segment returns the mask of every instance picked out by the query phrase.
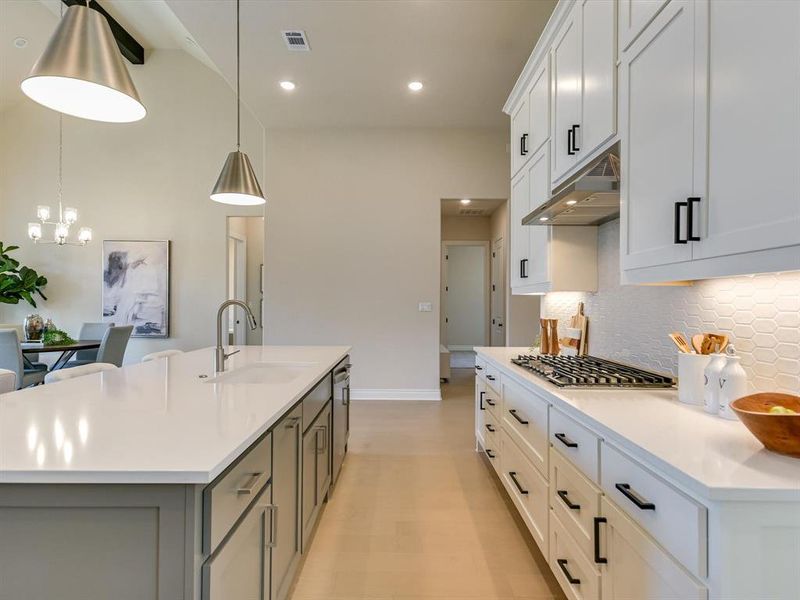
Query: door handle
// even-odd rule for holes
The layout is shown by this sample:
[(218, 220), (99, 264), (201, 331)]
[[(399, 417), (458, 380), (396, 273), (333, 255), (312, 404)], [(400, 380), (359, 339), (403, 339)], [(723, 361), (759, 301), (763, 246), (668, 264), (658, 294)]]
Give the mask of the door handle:
[(575, 153), (572, 148), (572, 139), (574, 131), (571, 127), (567, 132), (567, 154), (570, 155), (574, 155)]
[(580, 149), (577, 145), (577, 136), (578, 130), (580, 127), (579, 123), (572, 126), (573, 133), (572, 135), (573, 149), (573, 153), (576, 153), (580, 151)]
[(520, 142), (520, 151), (522, 156), (523, 156), (527, 155), (528, 151), (527, 146), (527, 140), (528, 134), (526, 133), (521, 135)]
[(527, 278), (528, 276), (527, 271), (527, 267), (528, 259), (521, 259), (520, 262), (520, 277), (523, 278)]
[(516, 472), (510, 470), (509, 475), (510, 477), (520, 493), (524, 495), (528, 495), (529, 491), (523, 488), (519, 482), (516, 477)]
[(607, 564), (608, 562), (607, 558), (600, 556), (600, 523), (607, 523), (607, 519), (604, 517), (594, 517), (593, 521), (594, 525), (594, 559), (595, 563), (600, 564)]
[(479, 395), (479, 409), (483, 411), (487, 410), (486, 409), (483, 405), (484, 397), (486, 393), (485, 391), (481, 391)]
[(638, 508), (641, 510), (655, 510), (655, 505), (644, 498), (634, 490), (631, 488), (630, 484), (624, 483), (615, 483), (615, 488), (619, 491)]
[(277, 521), (278, 519), (278, 506), (273, 504), (262, 505), (264, 510), (265, 526), (266, 524), (266, 515), (268, 511), (271, 517), (270, 524), (270, 529), (269, 536), (265, 535), (265, 547), (269, 548), (273, 548), (277, 547), (278, 527)]
[(568, 582), (572, 585), (579, 585), (581, 582), (581, 580), (572, 576), (567, 567), (568, 561), (565, 559), (557, 559), (557, 563)]
[(688, 208), (688, 202), (676, 201), (674, 208), (674, 244), (687, 244), (689, 239), (682, 239), (680, 235), (681, 214), (681, 208)]
[[(327, 448), (327, 426), (317, 426), (315, 433), (315, 445), (317, 454), (321, 454), (325, 452)], [(323, 433), (323, 443), (321, 448), (319, 442), (319, 433)]]
[(695, 203), (700, 203), (701, 199), (700, 197), (689, 197), (687, 200), (687, 241), (701, 241), (700, 237), (694, 235), (694, 207)]
[(350, 402), (350, 387), (348, 386), (343, 388), (342, 389), (342, 405), (348, 405)]
[(568, 496), (568, 490), (557, 490), (557, 494), (568, 508), (571, 510), (580, 510), (580, 504), (575, 504), (571, 502)]

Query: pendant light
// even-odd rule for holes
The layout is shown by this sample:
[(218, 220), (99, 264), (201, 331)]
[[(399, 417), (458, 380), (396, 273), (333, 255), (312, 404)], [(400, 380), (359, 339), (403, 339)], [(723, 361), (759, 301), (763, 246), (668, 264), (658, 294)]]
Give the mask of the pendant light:
[[(51, 214), (50, 207), (45, 205), (37, 206), (37, 222), (28, 223), (28, 236), (35, 243), (40, 244), (75, 245), (84, 246), (92, 241), (92, 230), (88, 227), (80, 227), (76, 242), (68, 239), (70, 227), (78, 221), (78, 210), (71, 207), (64, 208), (62, 204), (63, 171), (62, 167), (63, 161), (63, 115), (59, 114), (58, 179), (58, 211), (57, 220), (51, 221)], [(43, 240), (43, 228), (46, 224), (54, 226), (53, 240)]]
[(146, 115), (146, 110), (128, 73), (107, 20), (103, 15), (87, 6), (75, 4), (68, 8), (46, 48), (21, 86), (22, 91), (33, 100), (56, 111), (73, 116), (91, 120), (118, 123), (138, 121)]
[(224, 204), (241, 205), (263, 205), (266, 201), (248, 156), (240, 151), (241, 126), (240, 75), (240, 1), (236, 0), (236, 63), (237, 67), (236, 80), (237, 120), (237, 150), (229, 153), (218, 179), (210, 196), (211, 200)]

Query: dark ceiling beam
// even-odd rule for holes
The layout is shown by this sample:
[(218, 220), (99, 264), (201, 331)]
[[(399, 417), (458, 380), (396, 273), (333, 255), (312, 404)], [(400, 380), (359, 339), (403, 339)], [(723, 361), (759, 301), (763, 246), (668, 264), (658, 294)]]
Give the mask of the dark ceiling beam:
[(102, 14), (107, 20), (118, 45), (121, 54), (132, 64), (144, 64), (144, 50), (134, 37), (127, 32), (109, 13), (100, 6), (96, 0), (66, 0), (62, 0), (66, 6), (71, 6), (77, 4), (86, 5)]

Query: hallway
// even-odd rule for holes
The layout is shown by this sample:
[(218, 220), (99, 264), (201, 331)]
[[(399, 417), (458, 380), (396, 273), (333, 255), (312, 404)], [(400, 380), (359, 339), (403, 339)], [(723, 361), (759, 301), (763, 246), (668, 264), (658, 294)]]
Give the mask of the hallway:
[(505, 503), (503, 491), (475, 449), (473, 405), (474, 378), (472, 369), (454, 369), (451, 383), (443, 387), (443, 402), (375, 401), (353, 403), (349, 453), (336, 489), (323, 515), (315, 539), (294, 591), (293, 600), (423, 600), (542, 600), (563, 597), (538, 550), (529, 548), (529, 543)]

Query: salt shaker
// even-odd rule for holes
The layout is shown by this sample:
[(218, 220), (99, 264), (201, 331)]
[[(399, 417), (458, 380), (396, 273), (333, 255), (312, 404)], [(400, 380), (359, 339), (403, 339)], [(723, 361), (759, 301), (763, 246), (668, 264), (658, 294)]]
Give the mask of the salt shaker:
[(734, 346), (728, 346), (727, 351), (726, 362), (719, 375), (719, 415), (724, 418), (734, 420), (738, 418), (730, 406), (732, 402), (747, 395), (747, 377), (745, 372), (740, 363), (740, 357), (736, 356)]
[(711, 361), (706, 367), (704, 371), (704, 409), (711, 414), (717, 415), (719, 411), (720, 374), (726, 363), (726, 358), (724, 354), (720, 353), (715, 353), (712, 357)]

